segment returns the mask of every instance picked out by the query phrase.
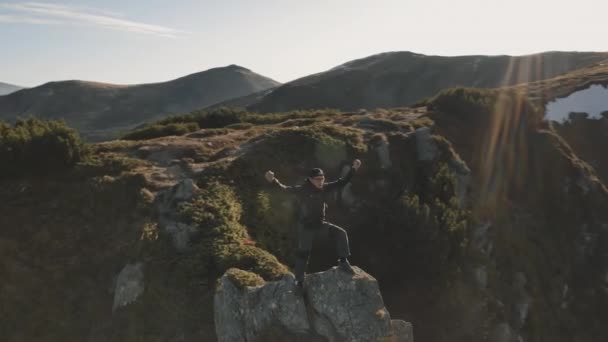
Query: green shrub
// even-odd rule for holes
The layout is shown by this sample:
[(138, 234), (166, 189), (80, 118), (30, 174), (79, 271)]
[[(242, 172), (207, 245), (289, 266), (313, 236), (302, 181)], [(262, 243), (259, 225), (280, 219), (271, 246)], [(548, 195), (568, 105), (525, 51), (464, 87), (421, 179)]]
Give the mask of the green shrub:
[[(377, 274), (381, 277), (403, 277), (400, 270), (406, 269), (409, 277), (428, 280), (440, 285), (446, 285), (458, 269), (466, 256), (468, 230), (473, 219), (470, 211), (461, 207), (455, 194), (456, 180), (446, 163), (442, 162), (433, 163), (419, 162), (411, 181), (411, 185), (393, 200), (370, 204), (361, 210), (367, 213), (361, 218), (369, 225), (373, 225), (376, 229), (368, 231), (364, 230), (352, 238), (366, 241), (373, 249), (373, 254), (364, 256), (376, 259), (372, 263)], [(399, 270), (393, 268), (385, 260), (398, 260), (400, 264)]]
[(276, 280), (288, 272), (288, 269), (278, 261), (276, 257), (268, 252), (258, 247), (250, 245), (232, 244), (218, 244), (217, 252), (214, 256), (220, 270), (224, 270), (235, 267), (253, 272), (268, 280)]
[(202, 112), (195, 117), (196, 122), (203, 128), (222, 128), (232, 124), (240, 123), (247, 112), (241, 110), (221, 107), (223, 108), (220, 108), (208, 111)]
[(127, 140), (142, 140), (155, 138), (167, 136), (179, 136), (191, 132), (198, 130), (199, 128), (198, 124), (194, 122), (187, 123), (171, 123), (164, 125), (159, 124), (155, 124), (138, 129), (124, 136), (122, 139)]
[(434, 98), (429, 106), (432, 111), (429, 115), (436, 123), (437, 132), (452, 142), (475, 176), (476, 190), (476, 202), (475, 209), (493, 215), (498, 213), (499, 208), (508, 208), (507, 204), (508, 198), (523, 197), (528, 190), (525, 181), (532, 165), (527, 156), (535, 145), (533, 132), (538, 131), (543, 119), (543, 113), (534, 106), (525, 95), (515, 91), (502, 89), (490, 90), (467, 88), (457, 88), (443, 91)]
[(319, 118), (327, 116), (333, 116), (340, 113), (334, 110), (326, 109), (328, 110), (316, 111), (301, 111), (281, 112), (277, 113), (255, 114), (251, 113), (244, 117), (244, 121), (252, 123), (257, 125), (264, 124), (274, 124), (284, 122), (289, 120), (302, 119), (312, 119)]
[(454, 115), (464, 116), (478, 114), (476, 113), (486, 114), (486, 115), (492, 111), (496, 100), (497, 92), (493, 90), (469, 88), (451, 88), (441, 92), (428, 102), (428, 105), (431, 109), (450, 113)]
[(173, 115), (126, 134), (122, 139), (129, 140), (135, 140), (148, 139), (172, 135), (180, 135), (200, 129), (218, 129), (222, 128), (235, 129), (248, 129), (256, 125), (274, 124), (284, 122), (290, 120), (301, 120), (291, 123), (295, 125), (302, 124), (311, 124), (317, 120), (327, 116), (340, 114), (334, 110), (310, 111), (296, 111), (281, 113), (272, 113), (262, 114), (250, 113), (242, 109), (223, 107), (212, 109), (195, 111), (189, 114), (177, 115)]
[(174, 123), (188, 123), (195, 122), (202, 128), (221, 128), (231, 124), (242, 122), (242, 118), (248, 114), (245, 110), (225, 107), (222, 107), (214, 109), (194, 111), (188, 114), (171, 116), (154, 123), (160, 125), (166, 125)]
[(226, 128), (231, 129), (245, 130), (250, 128), (253, 127), (253, 123), (243, 122), (241, 123), (237, 123), (231, 124), (226, 126)]
[(188, 114), (171, 116), (148, 125), (142, 128), (133, 131), (124, 136), (123, 139), (128, 140), (141, 140), (173, 135), (181, 135), (198, 130), (202, 128), (223, 128), (229, 126), (234, 129), (245, 129), (251, 127), (251, 124), (247, 124), (243, 123), (242, 126), (238, 126), (249, 113), (243, 110), (222, 107), (217, 109), (196, 111)]
[(452, 143), (443, 136), (439, 135), (432, 135), (432, 140), (436, 143), (438, 147), (441, 152), (440, 160), (444, 161), (450, 165), (451, 169), (459, 173), (470, 173), (470, 170), (468, 166), (462, 159), (460, 155), (455, 151)]
[[(247, 225), (251, 228), (257, 243), (261, 247), (270, 251), (281, 260), (293, 260), (295, 248), (291, 242), (295, 240), (295, 231), (293, 228), (295, 213), (292, 195), (281, 193), (271, 193), (261, 190), (255, 193), (243, 193), (245, 208), (244, 214), (247, 220)], [(281, 211), (276, 209), (281, 207)]]
[(200, 128), (223, 128), (232, 125), (244, 124), (244, 127), (248, 127), (247, 123), (254, 125), (276, 124), (290, 120), (307, 120), (308, 124), (324, 117), (339, 115), (338, 111), (329, 109), (312, 111), (297, 111), (270, 113), (261, 114), (248, 112), (242, 109), (234, 108), (221, 107), (214, 109), (195, 111), (189, 114), (172, 116), (159, 121), (153, 124), (164, 126), (173, 123), (184, 123), (195, 122), (199, 124)]
[(465, 121), (477, 124), (480, 119), (486, 120), (490, 117), (502, 114), (517, 115), (525, 119), (525, 123), (529, 125), (536, 125), (543, 120), (542, 115), (526, 96), (517, 92), (508, 90), (479, 89), (475, 88), (453, 88), (442, 91), (428, 102), (427, 107), (432, 110), (444, 113), (448, 113)]
[(267, 280), (274, 280), (279, 278), (289, 270), (282, 264), (273, 255), (258, 247), (250, 240), (245, 227), (240, 223), (242, 211), (241, 204), (233, 189), (226, 185), (216, 182), (208, 182), (194, 199), (183, 205), (180, 211), (185, 220), (195, 225), (199, 231), (200, 238), (197, 244), (199, 259), (208, 261), (205, 266), (210, 273), (220, 275), (230, 268), (236, 267), (240, 269), (253, 272)]
[(91, 177), (107, 175), (117, 176), (126, 171), (135, 169), (136, 167), (149, 166), (149, 162), (145, 160), (126, 156), (122, 154), (113, 152), (107, 153), (95, 153), (96, 149), (90, 149), (91, 152), (87, 152), (87, 156), (82, 161), (78, 163), (78, 175), (74, 174), (74, 178), (81, 177)]
[(0, 177), (40, 176), (47, 174), (56, 174), (69, 169), (82, 159), (85, 153), (84, 145), (76, 131), (68, 126), (62, 121), (47, 121), (32, 118), (25, 120), (19, 120), (12, 126), (5, 123), (0, 123)]

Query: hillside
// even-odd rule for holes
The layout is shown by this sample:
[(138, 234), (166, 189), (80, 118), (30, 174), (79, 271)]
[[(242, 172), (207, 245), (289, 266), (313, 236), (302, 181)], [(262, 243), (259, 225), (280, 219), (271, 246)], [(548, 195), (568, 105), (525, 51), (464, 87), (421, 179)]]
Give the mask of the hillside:
[(4, 95), (9, 94), (18, 90), (22, 89), (22, 87), (6, 83), (0, 82), (0, 96)]
[(264, 96), (230, 101), (223, 104), (243, 107), (246, 103), (248, 109), (260, 112), (270, 112), (317, 108), (333, 108), (349, 110), (398, 107), (411, 105), (425, 98), (433, 96), (440, 90), (456, 86), (491, 88), (547, 79), (608, 59), (608, 53), (549, 52), (524, 56), (463, 56), (455, 57), (429, 56), (408, 52), (388, 52), (348, 62), (331, 69), (284, 84)]
[(64, 119), (68, 124), (77, 129), (88, 140), (95, 141), (115, 138), (130, 129), (146, 122), (158, 120), (170, 114), (184, 113), (232, 98), (246, 95), (277, 86), (277, 82), (235, 65), (212, 69), (162, 83), (131, 85), (118, 85), (81, 81), (64, 81), (47, 83), (38, 87), (23, 90), (4, 96), (0, 96), (0, 120), (12, 121), (18, 117), (33, 116), (46, 119)]
[[(468, 341), (605, 341), (608, 337), (603, 325), (608, 306), (605, 273), (608, 268), (608, 189), (588, 163), (577, 156), (552, 125), (542, 121), (543, 113), (516, 90), (493, 91), (461, 88), (441, 92), (423, 107), (347, 112), (327, 110), (291, 112), (262, 115), (239, 111), (199, 112), (162, 122), (155, 126), (198, 124), (199, 129), (180, 135), (165, 136), (169, 131), (153, 129), (156, 138), (105, 142), (89, 146), (88, 154), (70, 171), (55, 176), (1, 179), (0, 278), (1, 330), (6, 341), (135, 341), (214, 341), (213, 300), (217, 278), (233, 267), (250, 272), (257, 282), (280, 280), (292, 268), (294, 255), (293, 204), (291, 197), (270, 188), (262, 175), (272, 169), (284, 184), (299, 184), (310, 167), (323, 167), (329, 179), (336, 179), (355, 157), (364, 162), (350, 184), (329, 200), (328, 219), (348, 230), (353, 262), (378, 280), (388, 312), (412, 323), (416, 341)], [(308, 272), (327, 270), (335, 261), (332, 241), (320, 240), (313, 251)]]

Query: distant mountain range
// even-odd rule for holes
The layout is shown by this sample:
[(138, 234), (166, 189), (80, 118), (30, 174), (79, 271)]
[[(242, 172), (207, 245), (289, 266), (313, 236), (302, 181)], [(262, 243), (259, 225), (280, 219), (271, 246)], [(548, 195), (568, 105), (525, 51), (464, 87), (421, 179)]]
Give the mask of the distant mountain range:
[(34, 88), (26, 89), (4, 96), (0, 96), (0, 120), (14, 121), (18, 117), (34, 116), (49, 119), (65, 119), (68, 124), (78, 129), (87, 140), (95, 141), (111, 139), (132, 128), (147, 122), (157, 120), (170, 114), (183, 113), (202, 108), (232, 98), (243, 96), (280, 85), (280, 83), (236, 65), (230, 65), (193, 74), (167, 82), (135, 85), (118, 85), (75, 80), (55, 82), (50, 82)]
[(18, 86), (11, 84), (0, 82), (0, 96), (3, 95), (9, 94), (18, 90), (23, 89), (23, 87)]
[[(211, 69), (163, 83), (132, 85), (118, 85), (74, 80), (48, 83), (34, 88), (25, 89), (0, 97), (0, 120), (13, 121), (19, 117), (35, 116), (48, 119), (65, 119), (68, 124), (78, 129), (88, 141), (110, 140), (137, 126), (163, 118), (171, 114), (178, 114), (209, 107), (226, 106), (243, 107), (255, 112), (271, 112), (319, 108), (334, 108), (347, 110), (400, 107), (409, 106), (434, 95), (442, 89), (457, 86), (489, 88), (527, 84), (535, 85), (528, 90), (533, 97), (538, 97), (543, 81), (558, 78), (566, 74), (593, 67), (608, 59), (607, 52), (548, 52), (524, 56), (463, 56), (455, 57), (429, 56), (408, 52), (388, 52), (348, 62), (328, 70), (283, 84), (236, 65)], [(553, 94), (569, 90), (558, 91), (560, 82), (553, 82)]]
[(282, 85), (273, 90), (225, 102), (221, 105), (246, 107), (250, 110), (261, 112), (270, 112), (317, 108), (335, 108), (347, 110), (399, 107), (411, 105), (448, 87), (463, 86), (487, 88), (505, 86), (531, 82), (547, 79), (608, 59), (608, 53), (588, 52), (548, 52), (524, 56), (467, 56), (453, 57), (429, 56), (408, 52), (389, 52), (351, 61), (333, 68), (327, 71), (311, 75)]

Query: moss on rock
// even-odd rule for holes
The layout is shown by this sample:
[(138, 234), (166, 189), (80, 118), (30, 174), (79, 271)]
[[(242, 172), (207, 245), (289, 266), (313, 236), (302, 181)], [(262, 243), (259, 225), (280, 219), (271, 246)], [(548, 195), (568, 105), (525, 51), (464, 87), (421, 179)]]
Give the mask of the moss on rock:
[(230, 268), (224, 273), (238, 288), (243, 289), (247, 287), (251, 287), (263, 285), (265, 283), (264, 279), (257, 274), (252, 272), (246, 271), (236, 268)]

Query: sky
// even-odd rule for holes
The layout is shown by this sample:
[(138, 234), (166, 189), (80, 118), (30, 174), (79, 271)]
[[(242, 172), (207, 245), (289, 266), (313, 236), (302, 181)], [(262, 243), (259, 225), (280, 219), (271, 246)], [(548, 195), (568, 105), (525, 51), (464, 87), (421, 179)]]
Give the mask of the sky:
[(222, 0), (215, 1), (197, 0), (117, 0), (99, 1), (51, 0), (39, 2), (0, 0), (0, 82), (32, 87), (51, 81), (75, 79), (122, 84), (162, 82), (211, 68), (236, 64), (280, 82), (286, 82), (311, 74), (324, 71), (351, 60), (389, 51), (409, 51), (430, 55), (518, 55), (549, 51), (608, 51), (608, 29), (605, 23), (608, 1), (602, 0), (460, 0), (456, 1), (442, 0)]
[(602, 113), (608, 110), (608, 104), (606, 100), (608, 97), (608, 87), (604, 87), (600, 85), (592, 85), (589, 88), (575, 92), (564, 98), (559, 98), (553, 101), (550, 101), (546, 106), (546, 117), (551, 120), (561, 122), (569, 120), (569, 114), (572, 112), (587, 113), (590, 118), (598, 119), (602, 117)]

